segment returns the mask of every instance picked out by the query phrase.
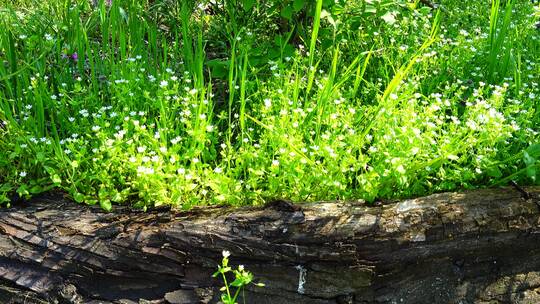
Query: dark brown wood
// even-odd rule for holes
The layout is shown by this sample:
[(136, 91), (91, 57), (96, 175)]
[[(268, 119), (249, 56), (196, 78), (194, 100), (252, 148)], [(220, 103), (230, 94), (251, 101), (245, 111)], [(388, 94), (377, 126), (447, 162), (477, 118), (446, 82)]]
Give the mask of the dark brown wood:
[(187, 212), (158, 210), (145, 213), (131, 211), (127, 208), (116, 208), (113, 214), (73, 203), (56, 196), (44, 197), (0, 211), (0, 303), (216, 303), (219, 295), (219, 282), (210, 277), (221, 258), (221, 250), (230, 250), (233, 265), (242, 264), (267, 286), (263, 288), (251, 287), (246, 294), (247, 303), (519, 303), (540, 303), (540, 214), (538, 205), (540, 188), (525, 188), (531, 199), (524, 199), (518, 190), (510, 187), (503, 189), (481, 190), (462, 193), (446, 193), (374, 207), (367, 206), (362, 202), (326, 202), (294, 205), (281, 201), (266, 206), (235, 209), (215, 207), (195, 209)]

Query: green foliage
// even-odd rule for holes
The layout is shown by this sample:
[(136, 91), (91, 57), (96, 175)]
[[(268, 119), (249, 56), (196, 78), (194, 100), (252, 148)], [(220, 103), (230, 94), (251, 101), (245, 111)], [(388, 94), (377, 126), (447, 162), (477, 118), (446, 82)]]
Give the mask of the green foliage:
[(0, 149), (0, 203), (7, 204), (15, 197), (27, 198), (52, 189), (64, 190), (74, 201), (111, 210), (115, 204), (129, 203), (141, 208), (165, 204), (186, 208), (199, 204), (257, 204), (271, 198), (283, 197), (299, 201), (398, 198), (456, 189), (506, 184), (510, 181), (537, 185), (540, 89), (538, 82), (540, 34), (533, 26), (539, 10), (527, 2), (507, 1), (505, 5), (495, 0), (491, 6), (481, 1), (446, 1), (439, 12), (416, 1), (396, 0), (345, 1), (275, 1), (67, 0), (0, 0)]
[[(245, 287), (251, 284), (260, 287), (266, 286), (262, 283), (253, 283), (253, 274), (245, 269), (243, 265), (239, 265), (237, 269), (233, 269), (233, 268), (229, 266), (229, 260), (230, 252), (224, 250), (223, 253), (222, 264), (218, 265), (218, 269), (213, 275), (213, 277), (220, 277), (223, 281), (224, 286), (219, 290), (222, 291), (221, 300), (222, 304), (237, 304), (237, 300)], [(234, 274), (234, 280), (229, 283), (226, 276), (230, 273)], [(242, 293), (242, 295), (245, 304), (245, 298)], [(236, 288), (236, 291), (233, 289)]]

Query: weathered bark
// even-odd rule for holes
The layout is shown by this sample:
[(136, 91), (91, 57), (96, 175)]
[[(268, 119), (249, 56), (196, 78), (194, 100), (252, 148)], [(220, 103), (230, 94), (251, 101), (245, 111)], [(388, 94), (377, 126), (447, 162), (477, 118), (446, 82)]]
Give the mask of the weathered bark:
[(146, 300), (156, 303), (215, 303), (219, 294), (219, 282), (211, 278), (225, 248), (232, 252), (232, 264), (242, 264), (267, 286), (263, 288), (250, 288), (246, 294), (248, 303), (540, 303), (540, 188), (528, 188), (531, 199), (524, 199), (522, 193), (512, 188), (441, 194), (371, 208), (360, 202), (329, 202), (295, 205), (279, 202), (258, 208), (202, 208), (186, 212), (170, 211), (131, 212), (118, 207), (112, 214), (72, 203), (57, 197), (47, 197), (0, 211), (0, 303), (135, 303)]

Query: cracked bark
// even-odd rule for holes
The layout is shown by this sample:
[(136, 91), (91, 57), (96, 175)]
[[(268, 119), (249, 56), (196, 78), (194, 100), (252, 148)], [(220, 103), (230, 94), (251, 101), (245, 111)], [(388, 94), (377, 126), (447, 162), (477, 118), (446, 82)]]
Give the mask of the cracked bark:
[[(242, 264), (267, 286), (263, 288), (250, 288), (246, 293), (247, 303), (536, 303), (540, 301), (540, 235), (539, 188), (527, 188), (531, 199), (525, 199), (517, 189), (506, 188), (456, 193), (445, 193), (371, 208), (360, 202), (328, 202), (293, 205), (283, 202), (275, 202), (264, 207), (251, 207), (236, 209), (215, 207), (196, 209), (188, 212), (159, 210), (142, 213), (120, 207), (110, 213), (69, 202), (58, 196), (42, 197), (9, 209), (0, 210), (0, 303), (215, 303), (219, 295), (219, 282), (211, 278), (224, 249), (231, 251), (233, 265)], [(299, 273), (304, 273), (305, 282), (301, 285)]]

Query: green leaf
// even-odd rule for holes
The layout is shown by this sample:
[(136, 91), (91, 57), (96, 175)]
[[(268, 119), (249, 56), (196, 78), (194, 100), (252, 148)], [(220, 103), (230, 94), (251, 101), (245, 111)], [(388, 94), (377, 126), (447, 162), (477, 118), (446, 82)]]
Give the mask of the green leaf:
[(540, 157), (540, 145), (538, 142), (537, 144), (533, 144), (529, 146), (526, 150), (526, 151), (531, 157), (536, 158)]
[(100, 200), (100, 204), (101, 208), (105, 210), (106, 211), (111, 211), (112, 209), (112, 205), (110, 200), (106, 199), (107, 200)]
[(224, 60), (215, 59), (207, 61), (207, 65), (211, 70), (212, 76), (216, 78), (224, 79), (227, 75), (228, 74), (229, 60)]
[(293, 4), (293, 8), (294, 12), (298, 12), (304, 8), (305, 4), (305, 0), (294, 0)]
[(245, 285), (243, 280), (241, 278), (237, 278), (232, 282), (231, 281), (230, 285), (236, 287), (240, 287), (244, 285)]
[(254, 7), (255, 1), (256, 0), (243, 0), (242, 2), (244, 10), (248, 11), (252, 9)]
[(85, 202), (87, 205), (91, 205), (91, 206), (95, 205), (98, 201), (95, 199), (91, 199), (89, 198), (85, 200)]
[(12, 185), (8, 183), (4, 183), (6, 184), (1, 184), (0, 187), (0, 193), (3, 192), (8, 192), (12, 190)]
[(101, 187), (98, 192), (98, 196), (100, 199), (101, 200), (105, 199), (109, 196), (109, 192), (108, 192), (107, 188), (103, 187)]
[(15, 191), (21, 196), (28, 196), (30, 194), (28, 188), (28, 186), (23, 184), (24, 185), (19, 186), (17, 190)]
[(83, 194), (78, 192), (73, 195), (74, 200), (79, 203), (83, 203), (85, 198)]
[(128, 21), (128, 15), (126, 11), (121, 7), (119, 7), (119, 12), (121, 16), (124, 20), (124, 21)]
[(39, 185), (35, 185), (33, 186), (29, 189), (29, 192), (32, 194), (37, 194), (43, 192), (43, 187)]
[(52, 182), (57, 185), (61, 184), (61, 179), (59, 175), (58, 174), (54, 174), (51, 178)]
[(486, 170), (487, 175), (491, 177), (499, 178), (503, 175), (499, 168), (496, 166), (492, 167), (491, 167)]
[(118, 203), (122, 201), (122, 196), (119, 192), (115, 191), (114, 192), (111, 198), (111, 201)]
[(43, 162), (45, 159), (45, 154), (43, 152), (40, 152), (36, 153), (36, 158), (39, 162)]
[(284, 42), (283, 35), (277, 34), (276, 36), (275, 34), (273, 41), (274, 39), (274, 44), (279, 47), (281, 47), (282, 43)]
[(531, 178), (534, 182), (536, 179), (536, 166), (532, 165), (530, 166), (528, 166), (526, 170), (527, 177)]
[(377, 8), (373, 5), (371, 4), (367, 4), (364, 11), (365, 13), (374, 14), (377, 12)]
[(532, 157), (531, 157), (527, 151), (524, 151), (523, 154), (523, 160), (526, 166), (529, 166), (535, 163), (536, 161), (536, 159)]
[(430, 12), (431, 14), (431, 8), (426, 6), (419, 8), (418, 10), (422, 15), (427, 16)]
[(290, 21), (292, 19), (293, 11), (292, 7), (289, 5), (284, 7), (283, 7), (281, 11), (281, 16), (286, 19)]

